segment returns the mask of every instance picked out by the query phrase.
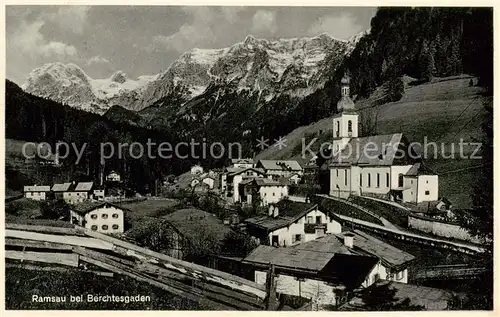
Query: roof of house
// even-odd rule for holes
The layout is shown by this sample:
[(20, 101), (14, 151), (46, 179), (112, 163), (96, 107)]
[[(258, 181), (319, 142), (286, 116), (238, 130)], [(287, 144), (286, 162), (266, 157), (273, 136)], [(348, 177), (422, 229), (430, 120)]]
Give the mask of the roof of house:
[(366, 233), (356, 229), (353, 231), (335, 235), (339, 240), (343, 241), (345, 234), (350, 234), (354, 235), (354, 251), (360, 251), (363, 253), (375, 256), (381, 260), (383, 265), (393, 268), (401, 268), (416, 258), (414, 256), (399, 249)]
[(278, 208), (278, 216), (274, 217), (267, 215), (260, 216), (247, 219), (244, 221), (248, 224), (268, 231), (273, 231), (280, 228), (287, 226), (304, 216), (313, 209), (317, 208), (317, 204), (306, 203), (293, 201), (285, 199), (275, 204), (270, 205)]
[(245, 167), (237, 168), (233, 167), (229, 167), (226, 169), (229, 174), (229, 176), (232, 176), (240, 174), (249, 170), (251, 170), (256, 171), (256, 172), (261, 174), (265, 174), (265, 171), (261, 168), (250, 167), (246, 168)]
[(379, 260), (374, 257), (355, 254), (350, 252), (349, 249), (342, 244), (338, 244), (333, 240), (323, 238), (285, 248), (262, 245), (253, 250), (243, 261), (245, 263), (266, 266), (272, 263), (279, 272), (287, 272), (293, 274), (293, 272), (308, 272), (313, 276), (332, 281), (340, 282), (348, 288), (353, 288), (357, 287), (362, 283)]
[(50, 186), (40, 185), (35, 185), (31, 186), (24, 186), (24, 191), (27, 192), (48, 192), (51, 190)]
[(266, 170), (285, 170), (298, 171), (302, 171), (302, 167), (301, 166), (297, 161), (293, 160), (259, 160), (257, 164), (258, 167), (262, 167)]
[(420, 162), (413, 164), (413, 165), (408, 171), (405, 175), (406, 176), (411, 176), (430, 175), (437, 175), (433, 170), (428, 167), (423, 163), (421, 162)]
[[(389, 288), (396, 289), (395, 299), (396, 299), (400, 302), (408, 298), (412, 305), (418, 305), (423, 306), (428, 310), (444, 310), (448, 307), (448, 302), (452, 297), (453, 295), (462, 296), (464, 295), (446, 290), (416, 285), (383, 280), (380, 280), (369, 287), (372, 288), (384, 285), (389, 285)], [(339, 310), (344, 311), (364, 311), (364, 303), (360, 294), (351, 299), (349, 302), (339, 307)]]
[(256, 178), (252, 181), (258, 186), (285, 186), (290, 185), (290, 183), (289, 179), (285, 179), (283, 178), (275, 180), (276, 179), (262, 178)]
[(57, 192), (62, 192), (67, 191), (69, 190), (72, 183), (62, 183), (60, 184), (54, 184), (52, 188), (52, 191)]
[(231, 159), (231, 163), (234, 164), (239, 164), (237, 163), (244, 164), (253, 164), (253, 159), (249, 158), (244, 158), (239, 159)]
[(79, 182), (75, 188), (74, 191), (89, 191), (91, 190), (93, 186), (93, 182)]
[(175, 211), (162, 217), (162, 219), (166, 220), (174, 226), (180, 234), (181, 234), (188, 240), (203, 238), (203, 235), (210, 235), (220, 241), (224, 239), (227, 233), (228, 233), (232, 230), (224, 225), (223, 222), (214, 215), (202, 210), (194, 208), (187, 208)]
[(108, 202), (98, 201), (94, 201), (88, 200), (71, 206), (71, 209), (79, 214), (83, 215), (96, 209), (107, 206), (112, 206), (118, 209), (125, 210), (127, 210), (126, 209), (114, 204)]
[(333, 156), (329, 163), (331, 165), (352, 165), (375, 166), (388, 166), (393, 165), (400, 145), (403, 141), (403, 137), (402, 133), (394, 133), (396, 134), (378, 135), (365, 137), (351, 138), (350, 140), (343, 150)]

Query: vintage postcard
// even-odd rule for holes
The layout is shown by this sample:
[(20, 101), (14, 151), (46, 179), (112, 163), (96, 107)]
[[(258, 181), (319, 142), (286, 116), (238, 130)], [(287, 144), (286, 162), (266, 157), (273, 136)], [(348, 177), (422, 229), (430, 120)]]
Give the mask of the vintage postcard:
[(282, 311), (408, 311), (493, 310), (493, 7), (415, 7), (105, 5), (6, 5), (5, 10), (5, 181), (4, 306), (7, 311), (95, 310)]

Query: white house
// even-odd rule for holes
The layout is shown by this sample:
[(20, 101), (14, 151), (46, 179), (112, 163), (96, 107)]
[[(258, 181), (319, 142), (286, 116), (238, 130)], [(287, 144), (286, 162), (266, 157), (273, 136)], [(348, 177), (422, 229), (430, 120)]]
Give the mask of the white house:
[(85, 201), (85, 202), (73, 205), (70, 209), (70, 223), (81, 226), (91, 230), (106, 233), (124, 233), (124, 209), (116, 205), (106, 202)]
[[(357, 232), (340, 235), (330, 234), (314, 240), (284, 248), (262, 245), (253, 250), (242, 262), (251, 265), (255, 268), (255, 282), (265, 285), (270, 264), (274, 265), (275, 273), (276, 289), (277, 293), (292, 295), (310, 299), (318, 306), (337, 306), (344, 303), (349, 294), (373, 284), (382, 279), (395, 280), (399, 278), (399, 282), (406, 282), (408, 266), (414, 258), (410, 255), (364, 233)], [(393, 267), (396, 263), (398, 272), (387, 273), (387, 266)], [(358, 238), (362, 234), (364, 238)]]
[(232, 159), (231, 162), (233, 168), (250, 168), (255, 167), (255, 165), (252, 158), (247, 158), (245, 159)]
[(303, 169), (301, 165), (297, 161), (291, 160), (259, 160), (256, 165), (257, 168), (263, 169), (265, 173), (273, 178), (288, 178), (296, 173), (301, 178), (303, 174)]
[(93, 198), (93, 194), (92, 190), (94, 185), (93, 182), (79, 182), (73, 190), (70, 190), (63, 193), (63, 199), (66, 203), (70, 204), (74, 204), (81, 203), (85, 201)]
[(259, 201), (261, 206), (266, 206), (272, 203), (276, 203), (288, 196), (288, 191), (290, 183), (288, 180), (284, 179), (274, 180), (276, 179), (262, 178), (253, 178), (241, 182), (242, 188), (243, 197), (245, 197), (245, 203), (251, 204), (257, 200)]
[(437, 200), (438, 194), (438, 177), (433, 173), (429, 175), (428, 170), (422, 171), (422, 164), (418, 162), (419, 156), (402, 133), (358, 137), (359, 116), (349, 95), (349, 78), (345, 77), (341, 80), (342, 88), (342, 96), (337, 106), (340, 113), (333, 118), (333, 127), (332, 158), (329, 162), (330, 176), (329, 190), (331, 195), (346, 198), (350, 195), (370, 195), (416, 203), (426, 201)]
[(250, 218), (245, 220), (247, 231), (250, 235), (254, 236), (260, 240), (261, 244), (276, 246), (289, 246), (313, 240), (328, 233), (341, 233), (341, 225), (335, 218), (318, 209), (318, 205), (309, 203), (298, 202), (286, 199), (274, 204), (270, 205), (268, 211), (268, 215)]
[(42, 186), (35, 185), (31, 186), (24, 186), (24, 197), (29, 199), (36, 200), (46, 200), (48, 194), (51, 190), (50, 186)]
[(215, 184), (215, 180), (214, 177), (207, 175), (205, 176), (200, 178), (202, 182), (203, 183), (208, 185), (209, 189), (213, 189)]
[(199, 165), (195, 165), (191, 167), (190, 173), (193, 175), (195, 175), (203, 173), (203, 167)]
[(121, 180), (121, 175), (114, 171), (111, 171), (106, 177), (106, 181), (111, 182), (120, 182)]
[(257, 178), (262, 178), (267, 177), (262, 169), (254, 168), (238, 168), (228, 167), (225, 172), (221, 176), (221, 192), (225, 198), (234, 203), (242, 201), (243, 188), (240, 189), (240, 184), (245, 180), (249, 180)]

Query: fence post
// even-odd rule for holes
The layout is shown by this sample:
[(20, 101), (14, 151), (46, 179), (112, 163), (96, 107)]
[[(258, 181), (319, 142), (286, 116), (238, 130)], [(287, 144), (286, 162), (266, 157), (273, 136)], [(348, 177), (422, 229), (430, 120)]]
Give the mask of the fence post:
[(270, 263), (268, 273), (266, 277), (267, 295), (266, 310), (274, 311), (278, 309), (279, 304), (277, 300), (276, 291), (275, 270), (274, 264)]

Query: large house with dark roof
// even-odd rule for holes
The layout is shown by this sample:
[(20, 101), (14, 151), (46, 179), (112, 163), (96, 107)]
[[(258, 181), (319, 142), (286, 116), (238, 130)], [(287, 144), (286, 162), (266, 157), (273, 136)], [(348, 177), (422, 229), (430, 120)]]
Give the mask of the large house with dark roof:
[(438, 200), (438, 178), (436, 174), (427, 168), (423, 168), (423, 164), (419, 162), (419, 156), (402, 133), (358, 137), (359, 116), (349, 95), (349, 78), (345, 76), (341, 82), (341, 88), (342, 96), (337, 106), (339, 112), (333, 119), (333, 128), (332, 157), (327, 163), (330, 171), (330, 180), (329, 189), (330, 195), (345, 198), (351, 195), (369, 195), (415, 203)]
[[(348, 294), (369, 286), (380, 280), (396, 281), (397, 272), (404, 271), (415, 257), (360, 231), (341, 234), (332, 234), (307, 242), (284, 248), (261, 245), (251, 252), (242, 262), (253, 267), (255, 271), (255, 282), (262, 284), (266, 283), (266, 278), (270, 265), (273, 265), (276, 276), (276, 289), (278, 293), (302, 297), (311, 299), (318, 306), (337, 306), (345, 302)], [(399, 282), (406, 283), (406, 279), (401, 278)], [(387, 273), (388, 268), (393, 273)]]
[(107, 202), (89, 201), (85, 201), (80, 203), (75, 204), (70, 207), (70, 223), (81, 226), (87, 229), (104, 233), (124, 233), (124, 209), (116, 205)]
[(284, 199), (275, 204), (269, 204), (268, 215), (259, 216), (251, 218), (245, 220), (247, 231), (249, 234), (259, 239), (261, 244), (276, 246), (289, 246), (316, 239), (328, 233), (341, 233), (341, 225), (336, 219), (319, 209), (317, 204), (298, 202), (287, 199)]
[(243, 198), (243, 191), (240, 185), (243, 181), (251, 180), (257, 178), (262, 178), (266, 177), (265, 171), (263, 169), (250, 167), (227, 167), (221, 175), (221, 192), (225, 198), (229, 201), (233, 203), (239, 202), (247, 198)]

